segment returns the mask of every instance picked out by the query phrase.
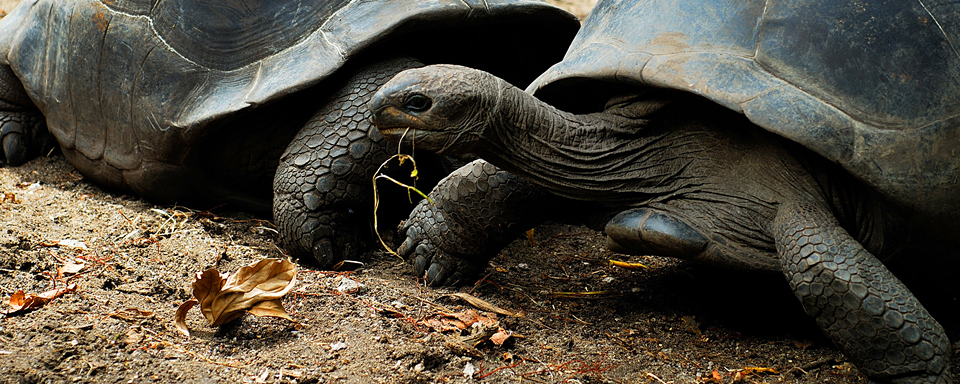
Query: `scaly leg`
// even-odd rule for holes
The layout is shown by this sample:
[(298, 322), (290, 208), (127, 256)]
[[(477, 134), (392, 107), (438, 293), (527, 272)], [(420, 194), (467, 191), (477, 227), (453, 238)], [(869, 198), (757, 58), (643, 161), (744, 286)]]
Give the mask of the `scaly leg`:
[(321, 267), (329, 267), (342, 260), (355, 256), (369, 244), (374, 243), (370, 232), (373, 202), (371, 179), (376, 170), (396, 149), (395, 145), (387, 143), (370, 123), (370, 113), (366, 106), (369, 99), (379, 86), (404, 69), (423, 66), (413, 59), (394, 59), (361, 68), (330, 101), (319, 110), (300, 131), (283, 154), (274, 181), (274, 217), (279, 229), (281, 242), (284, 248), (294, 254), (312, 254)]
[(9, 66), (0, 65), (0, 141), (2, 141), (2, 156), (0, 156), (0, 162), (12, 165), (20, 165), (44, 152), (49, 151), (53, 146), (55, 142), (52, 136), (48, 133), (45, 121), (41, 113), (32, 103), (19, 80)]
[(950, 353), (949, 342), (942, 327), (925, 309), (907, 288), (875, 257), (845, 231), (828, 211), (814, 204), (795, 203), (781, 206), (771, 227), (786, 278), (807, 313), (813, 317), (824, 332), (871, 380), (884, 383), (949, 383), (948, 361)]

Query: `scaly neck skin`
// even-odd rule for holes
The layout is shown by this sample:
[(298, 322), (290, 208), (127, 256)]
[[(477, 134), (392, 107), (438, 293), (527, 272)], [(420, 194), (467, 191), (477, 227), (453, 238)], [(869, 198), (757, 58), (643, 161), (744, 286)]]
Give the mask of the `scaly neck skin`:
[(561, 195), (571, 198), (635, 203), (657, 199), (689, 187), (674, 177), (697, 148), (690, 147), (667, 150), (683, 134), (666, 135), (664, 127), (649, 127), (643, 116), (662, 107), (661, 101), (635, 101), (622, 108), (609, 108), (606, 112), (578, 115), (561, 111), (512, 86), (501, 83), (501, 99), (489, 120), (481, 142), (473, 151), (481, 157), (500, 167), (516, 173)]

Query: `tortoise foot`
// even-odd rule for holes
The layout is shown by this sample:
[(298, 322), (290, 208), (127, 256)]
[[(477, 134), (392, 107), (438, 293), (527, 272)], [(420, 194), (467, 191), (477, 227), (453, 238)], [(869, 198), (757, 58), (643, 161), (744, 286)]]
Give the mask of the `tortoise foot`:
[(427, 200), (421, 201), (413, 211), (401, 230), (407, 237), (398, 250), (402, 255), (412, 261), (416, 275), (425, 279), (427, 284), (432, 286), (461, 284), (475, 276), (486, 267), (487, 261), (505, 246), (544, 219), (548, 210), (556, 208), (559, 198), (548, 193), (542, 188), (482, 160), (477, 160), (457, 169), (440, 182), (429, 195), (434, 204)]
[[(446, 221), (447, 212), (441, 207), (424, 200), (412, 211), (409, 219), (404, 222), (401, 232), (406, 234), (406, 238), (397, 251), (403, 257), (413, 262), (415, 276), (424, 279), (427, 285), (432, 286), (455, 285), (478, 274), (482, 270), (490, 256), (482, 248), (482, 244), (476, 244), (477, 239), (461, 232), (458, 225), (448, 225)], [(461, 254), (445, 251), (443, 245), (449, 242), (459, 243), (466, 252)]]
[(55, 141), (48, 131), (43, 116), (33, 105), (19, 81), (9, 67), (0, 66), (0, 141), (2, 141), (0, 162), (11, 165), (20, 165), (34, 157), (53, 148)]

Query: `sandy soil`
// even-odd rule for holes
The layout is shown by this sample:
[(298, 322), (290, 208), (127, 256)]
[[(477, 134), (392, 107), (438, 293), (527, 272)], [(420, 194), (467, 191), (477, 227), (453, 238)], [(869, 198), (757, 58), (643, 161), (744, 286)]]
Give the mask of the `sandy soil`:
[[(188, 339), (177, 332), (172, 319), (178, 306), (190, 298), (193, 274), (211, 267), (228, 272), (265, 257), (284, 257), (268, 219), (237, 212), (151, 205), (134, 197), (114, 195), (89, 183), (57, 154), (16, 168), (0, 168), (0, 221), (0, 311), (14, 292), (38, 293), (76, 283), (77, 289), (36, 310), (0, 318), (0, 383), (138, 383), (142, 382), (399, 383), (533, 382), (538, 383), (736, 383), (860, 383), (866, 381), (822, 336), (787, 289), (781, 277), (712, 270), (662, 258), (616, 256), (603, 248), (602, 235), (583, 227), (549, 224), (536, 229), (536, 245), (520, 238), (495, 258), (477, 284), (459, 288), (429, 289), (418, 283), (405, 262), (380, 250), (367, 253), (362, 267), (350, 272), (318, 271), (302, 265), (296, 289), (282, 301), (297, 322), (248, 316), (222, 327), (210, 327), (196, 309), (187, 318), (194, 335)], [(523, 316), (496, 316), (499, 326), (515, 335), (500, 347), (486, 341), (472, 347), (463, 347), (474, 329), (438, 332), (432, 325), (473, 308), (453, 293), (468, 293)], [(609, 258), (644, 263), (649, 269), (627, 270), (608, 266)], [(68, 263), (84, 265), (77, 273), (57, 273)], [(580, 15), (589, 6), (579, 1), (559, 1), (560, 5), (580, 7)], [(10, 0), (0, 0), (0, 9), (5, 9)]]

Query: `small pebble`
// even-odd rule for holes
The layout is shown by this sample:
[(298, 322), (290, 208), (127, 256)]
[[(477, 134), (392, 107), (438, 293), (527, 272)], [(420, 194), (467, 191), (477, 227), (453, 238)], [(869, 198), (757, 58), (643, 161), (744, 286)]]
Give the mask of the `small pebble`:
[(336, 291), (343, 293), (359, 293), (363, 285), (358, 282), (354, 280), (349, 278), (344, 277), (338, 280)]

